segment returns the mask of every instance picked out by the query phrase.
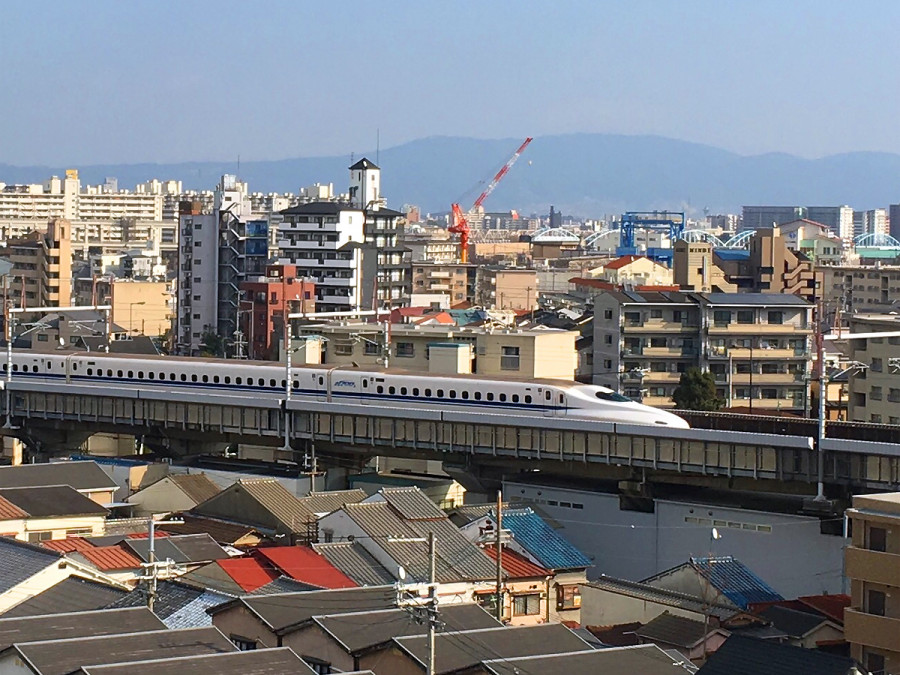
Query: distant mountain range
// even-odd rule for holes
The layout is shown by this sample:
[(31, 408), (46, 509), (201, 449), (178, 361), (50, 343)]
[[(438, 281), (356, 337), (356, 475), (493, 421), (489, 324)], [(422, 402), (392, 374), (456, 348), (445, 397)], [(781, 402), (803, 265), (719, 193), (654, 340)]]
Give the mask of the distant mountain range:
[[(742, 204), (827, 205), (847, 204), (859, 209), (885, 207), (900, 200), (900, 155), (874, 152), (847, 153), (811, 160), (778, 153), (747, 157), (706, 145), (653, 136), (632, 136), (601, 134), (574, 134), (537, 137), (486, 204), (488, 211), (518, 209), (522, 214), (547, 213), (551, 204), (566, 214), (596, 218), (628, 210), (683, 209), (699, 216), (706, 207), (712, 212), (738, 213)], [(405, 203), (417, 204), (426, 212), (445, 212), (455, 200), (468, 207), (522, 139), (483, 140), (452, 137), (429, 137), (382, 150), (376, 158), (382, 169), (382, 188), (392, 207), (398, 208)], [(38, 183), (69, 168), (78, 168), (83, 183), (102, 183), (108, 175), (118, 178), (120, 187), (129, 189), (151, 178), (182, 180), (186, 189), (213, 189), (222, 173), (236, 173), (235, 162), (194, 162), (167, 164), (126, 164), (60, 167), (0, 165), (0, 183)], [(256, 192), (288, 192), (313, 183), (334, 183), (336, 191), (346, 191), (351, 156), (335, 156), (240, 163), (240, 176)], [(363, 154), (376, 162), (375, 151)]]

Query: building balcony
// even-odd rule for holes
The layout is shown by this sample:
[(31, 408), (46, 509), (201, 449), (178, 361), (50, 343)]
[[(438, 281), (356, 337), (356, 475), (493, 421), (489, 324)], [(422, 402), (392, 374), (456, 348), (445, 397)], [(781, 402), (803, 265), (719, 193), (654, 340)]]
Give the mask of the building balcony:
[(311, 240), (290, 242), (290, 240), (278, 240), (277, 244), (279, 249), (321, 250), (337, 250), (342, 244), (338, 241), (325, 241)]
[(758, 362), (777, 359), (795, 359), (806, 356), (809, 353), (804, 350), (787, 349), (777, 348), (773, 349), (765, 348), (743, 348), (711, 347), (709, 351), (709, 356), (715, 358), (752, 359)]
[(643, 347), (643, 356), (674, 357), (681, 357), (690, 358), (696, 356), (697, 352), (693, 349), (687, 349), (680, 347)]
[(681, 373), (663, 372), (650, 372), (645, 374), (641, 380), (644, 386), (651, 384), (663, 384), (665, 383), (674, 384), (680, 383)]
[(665, 333), (697, 332), (699, 329), (699, 325), (677, 322), (654, 320), (650, 320), (639, 323), (633, 323), (626, 321), (624, 325), (625, 332), (629, 332), (654, 333), (654, 332)]
[(439, 284), (431, 284), (427, 287), (429, 291), (450, 291), (452, 287), (448, 284), (443, 284), (437, 283)]
[(851, 579), (886, 585), (896, 588), (900, 587), (900, 555), (876, 551), (850, 546), (845, 551), (846, 576)]
[[(795, 384), (804, 382), (804, 378), (803, 374), (785, 373), (733, 373), (731, 379), (732, 385), (747, 385), (751, 384), (755, 387), (760, 387), (776, 385)], [(720, 380), (727, 383), (727, 376)], [(716, 382), (720, 381), (717, 375)]]
[(718, 324), (714, 323), (710, 325), (708, 331), (710, 335), (735, 335), (739, 334), (754, 335), (792, 334), (811, 334), (811, 329), (798, 327), (792, 324), (741, 324), (733, 322), (728, 324)]
[(352, 278), (334, 277), (324, 277), (316, 280), (315, 284), (322, 286), (350, 287), (356, 285), (356, 279)]
[(845, 638), (848, 642), (893, 652), (897, 651), (897, 637), (900, 633), (900, 619), (868, 614), (856, 609), (847, 608), (844, 615), (844, 630)]
[(320, 298), (320, 301), (331, 304), (337, 304), (349, 306), (355, 305), (355, 299), (353, 296), (335, 295), (336, 294), (323, 293)]
[(427, 274), (427, 278), (438, 279), (450, 279), (452, 275), (451, 272), (438, 271), (434, 271)]
[[(754, 398), (752, 405), (753, 409), (768, 410), (802, 410), (804, 407), (803, 403), (790, 398), (778, 398), (772, 399)], [(749, 399), (734, 399), (734, 404), (743, 405), (742, 401), (749, 401)], [(753, 388), (757, 388), (757, 382), (754, 378)]]
[(644, 405), (660, 408), (671, 408), (675, 405), (670, 396), (643, 396), (640, 401)]

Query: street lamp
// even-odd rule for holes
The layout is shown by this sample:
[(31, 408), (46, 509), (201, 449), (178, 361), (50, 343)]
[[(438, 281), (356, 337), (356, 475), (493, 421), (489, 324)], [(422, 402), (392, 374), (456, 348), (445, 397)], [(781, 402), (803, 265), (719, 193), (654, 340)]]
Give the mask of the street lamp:
[(129, 334), (135, 332), (133, 321), (133, 307), (136, 305), (145, 305), (147, 301), (138, 301), (129, 303)]

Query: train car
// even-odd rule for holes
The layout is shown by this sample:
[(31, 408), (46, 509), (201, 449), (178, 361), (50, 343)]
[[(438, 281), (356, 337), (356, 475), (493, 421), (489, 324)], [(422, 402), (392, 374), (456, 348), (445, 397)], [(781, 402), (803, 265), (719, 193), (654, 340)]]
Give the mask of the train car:
[[(291, 397), (298, 399), (348, 402), (386, 407), (451, 409), (455, 411), (490, 412), (517, 415), (580, 418), (614, 422), (688, 428), (687, 422), (672, 413), (639, 404), (604, 387), (551, 380), (523, 380), (470, 375), (445, 375), (354, 367), (317, 365), (291, 367)], [(49, 383), (104, 387), (119, 385), (153, 389), (205, 392), (236, 396), (268, 397), (277, 400), (285, 398), (288, 386), (286, 365), (270, 362), (76, 352), (68, 353), (15, 352), (13, 356), (13, 376)]]

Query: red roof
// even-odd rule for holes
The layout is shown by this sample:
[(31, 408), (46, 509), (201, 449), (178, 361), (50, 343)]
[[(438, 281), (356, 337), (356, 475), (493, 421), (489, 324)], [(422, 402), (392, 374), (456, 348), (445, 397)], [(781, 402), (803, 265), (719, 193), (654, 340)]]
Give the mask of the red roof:
[(616, 290), (617, 286), (605, 280), (579, 277), (574, 277), (569, 279), (569, 283), (579, 286), (583, 286), (602, 289), (605, 290)]
[(273, 547), (258, 548), (255, 553), (276, 568), (285, 575), (297, 581), (327, 589), (350, 588), (357, 587), (356, 583), (333, 565), (325, 558), (310, 548), (301, 546), (277, 546)]
[(70, 537), (68, 538), (53, 540), (49, 540), (41, 542), (42, 546), (49, 549), (64, 553), (87, 550), (97, 548), (89, 540), (82, 537)]
[(625, 255), (610, 262), (603, 266), (604, 269), (619, 269), (628, 265), (646, 256), (629, 255)]
[(253, 557), (241, 557), (237, 558), (225, 559), (217, 561), (223, 570), (245, 591), (251, 592), (277, 579), (279, 575), (266, 567)]
[(77, 552), (101, 571), (110, 571), (140, 568), (142, 562), (138, 557), (118, 546), (111, 546), (93, 547), (89, 549), (80, 550)]
[(416, 324), (423, 324), (432, 321), (436, 323), (448, 325), (455, 325), (456, 322), (450, 314), (444, 311), (436, 312), (422, 316), (419, 320), (415, 321)]
[[(136, 532), (124, 535), (129, 539), (145, 539), (149, 538), (149, 532)], [(154, 538), (158, 538), (167, 537), (171, 535), (167, 532), (163, 531), (159, 529), (155, 529)]]
[(807, 596), (799, 597), (798, 601), (804, 605), (817, 611), (830, 619), (843, 625), (844, 621), (844, 610), (850, 606), (851, 602), (851, 596), (844, 594), (835, 594), (833, 595), (827, 595)]
[(27, 518), (29, 514), (5, 498), (0, 497), (0, 520), (6, 520)]
[[(504, 571), (513, 579), (544, 577), (551, 576), (552, 572), (540, 566), (533, 563), (523, 556), (505, 547), (502, 557), (502, 566)], [(486, 546), (483, 550), (492, 560), (496, 561), (497, 556), (495, 547), (491, 546)]]

